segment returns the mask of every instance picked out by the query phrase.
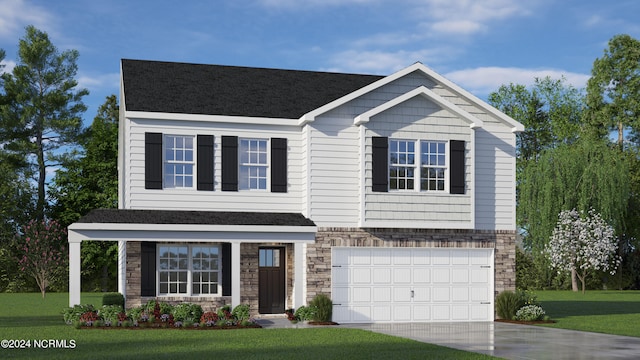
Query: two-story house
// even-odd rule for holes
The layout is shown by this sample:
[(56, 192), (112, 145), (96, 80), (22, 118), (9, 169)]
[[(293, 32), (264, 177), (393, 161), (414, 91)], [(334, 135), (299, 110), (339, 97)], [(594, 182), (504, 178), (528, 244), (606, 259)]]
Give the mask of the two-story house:
[(70, 304), (80, 303), (80, 247), (83, 240), (119, 241), (118, 286), (129, 307), (151, 299), (200, 303), (206, 310), (225, 304), (249, 303), (253, 314), (283, 313), (286, 308), (302, 306), (320, 292), (329, 295), (334, 303), (334, 322), (493, 321), (493, 299), (498, 292), (515, 289), (515, 135), (523, 126), (419, 62), (388, 76), (379, 76), (147, 61), (123, 60), (121, 64), (119, 143), (119, 209), (96, 209), (69, 227), (70, 263)]

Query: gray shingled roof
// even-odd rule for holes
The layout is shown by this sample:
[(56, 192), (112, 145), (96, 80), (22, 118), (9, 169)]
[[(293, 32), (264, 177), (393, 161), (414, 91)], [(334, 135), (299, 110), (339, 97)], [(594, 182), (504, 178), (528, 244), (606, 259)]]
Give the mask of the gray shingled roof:
[(165, 62), (122, 59), (122, 66), (126, 111), (137, 111), (196, 114), (298, 119), (303, 115), (341, 97), (379, 80), (382, 76), (243, 67)]
[(186, 224), (209, 225), (255, 225), (278, 226), (316, 226), (311, 220), (298, 213), (274, 213), (252, 212), (229, 212), (207, 211), (185, 211), (163, 210), (137, 210), (115, 209), (95, 209), (79, 219), (76, 223), (112, 223), (145, 224)]

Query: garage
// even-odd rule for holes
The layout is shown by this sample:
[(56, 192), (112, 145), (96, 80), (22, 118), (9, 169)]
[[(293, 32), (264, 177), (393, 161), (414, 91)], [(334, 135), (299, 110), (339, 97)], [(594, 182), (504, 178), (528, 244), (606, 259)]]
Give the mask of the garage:
[(333, 320), (340, 323), (417, 322), (493, 321), (494, 249), (424, 248), (349, 248), (333, 247), (332, 252), (332, 282)]

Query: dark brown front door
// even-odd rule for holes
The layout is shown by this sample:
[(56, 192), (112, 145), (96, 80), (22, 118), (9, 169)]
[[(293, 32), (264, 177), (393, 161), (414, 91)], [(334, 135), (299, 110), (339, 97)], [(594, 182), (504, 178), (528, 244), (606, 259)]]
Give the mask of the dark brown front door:
[(285, 265), (284, 248), (259, 248), (259, 311), (261, 314), (284, 313), (285, 307)]

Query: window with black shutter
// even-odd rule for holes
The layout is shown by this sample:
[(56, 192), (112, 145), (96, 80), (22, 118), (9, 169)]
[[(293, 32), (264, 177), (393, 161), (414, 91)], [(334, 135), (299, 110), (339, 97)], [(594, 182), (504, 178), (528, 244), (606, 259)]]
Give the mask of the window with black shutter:
[(287, 192), (287, 138), (271, 138), (271, 192), (280, 192), (284, 193)]
[(197, 135), (197, 190), (212, 191), (214, 190), (214, 135)]
[(238, 136), (222, 136), (222, 191), (238, 191)]
[(377, 192), (388, 192), (388, 137), (372, 137), (372, 191)]
[(163, 184), (162, 173), (163, 162), (162, 145), (163, 133), (157, 133), (145, 132), (145, 189), (162, 189)]

